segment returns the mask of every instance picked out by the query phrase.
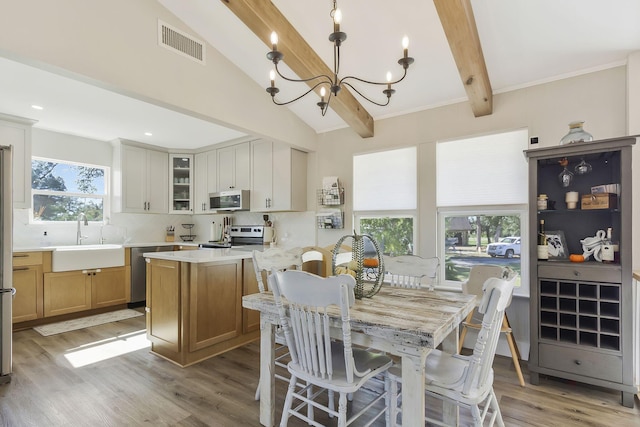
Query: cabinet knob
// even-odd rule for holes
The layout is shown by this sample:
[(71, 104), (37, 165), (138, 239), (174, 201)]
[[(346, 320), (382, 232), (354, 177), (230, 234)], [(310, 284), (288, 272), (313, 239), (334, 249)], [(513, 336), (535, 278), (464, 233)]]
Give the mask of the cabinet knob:
[(581, 361), (579, 360), (574, 360), (574, 363), (577, 365), (581, 365)]
[(580, 274), (580, 271), (574, 270), (574, 276), (578, 276), (576, 277), (580, 276), (581, 272)]

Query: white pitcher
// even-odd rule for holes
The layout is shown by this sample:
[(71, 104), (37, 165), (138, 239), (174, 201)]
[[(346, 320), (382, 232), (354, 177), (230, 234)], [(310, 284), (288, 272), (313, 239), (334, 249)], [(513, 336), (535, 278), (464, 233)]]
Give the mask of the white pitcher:
[(263, 242), (264, 244), (268, 244), (272, 243), (276, 241), (276, 231), (274, 227), (264, 227), (263, 238)]

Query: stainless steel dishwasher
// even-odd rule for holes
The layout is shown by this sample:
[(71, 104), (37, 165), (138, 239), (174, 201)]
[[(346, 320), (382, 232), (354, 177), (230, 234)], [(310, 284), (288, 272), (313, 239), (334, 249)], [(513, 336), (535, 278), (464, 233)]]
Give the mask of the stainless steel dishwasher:
[(161, 246), (156, 246), (134, 247), (131, 248), (131, 300), (129, 304), (130, 307), (140, 306), (144, 305), (146, 298), (146, 263), (143, 254), (149, 252), (173, 251), (174, 249), (173, 245), (165, 245)]

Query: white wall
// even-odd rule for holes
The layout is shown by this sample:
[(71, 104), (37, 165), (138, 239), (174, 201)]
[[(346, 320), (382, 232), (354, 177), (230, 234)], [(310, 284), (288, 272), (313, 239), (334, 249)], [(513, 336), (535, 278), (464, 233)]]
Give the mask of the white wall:
[(83, 163), (101, 166), (111, 167), (112, 159), (112, 149), (109, 143), (92, 139), (35, 128), (32, 128), (32, 156), (56, 159), (63, 159), (67, 161)]
[[(0, 32), (0, 55), (130, 96), (258, 136), (266, 136), (286, 142), (306, 150), (314, 150), (316, 141), (316, 133), (286, 108), (275, 108), (263, 88), (243, 73), (210, 45), (206, 45), (206, 67), (157, 45), (157, 19), (195, 36), (191, 30), (155, 0), (116, 0), (106, 1), (58, 0), (54, 2), (37, 0), (0, 0), (1, 19)], [(246, 114), (251, 108), (261, 114)]]

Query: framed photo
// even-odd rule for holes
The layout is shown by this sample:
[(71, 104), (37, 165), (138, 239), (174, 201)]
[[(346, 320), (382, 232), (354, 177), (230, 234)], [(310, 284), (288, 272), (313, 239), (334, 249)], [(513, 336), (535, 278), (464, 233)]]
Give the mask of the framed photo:
[(568, 249), (564, 233), (563, 231), (547, 231), (546, 234), (548, 249), (549, 256), (549, 260), (558, 259), (568, 259)]

